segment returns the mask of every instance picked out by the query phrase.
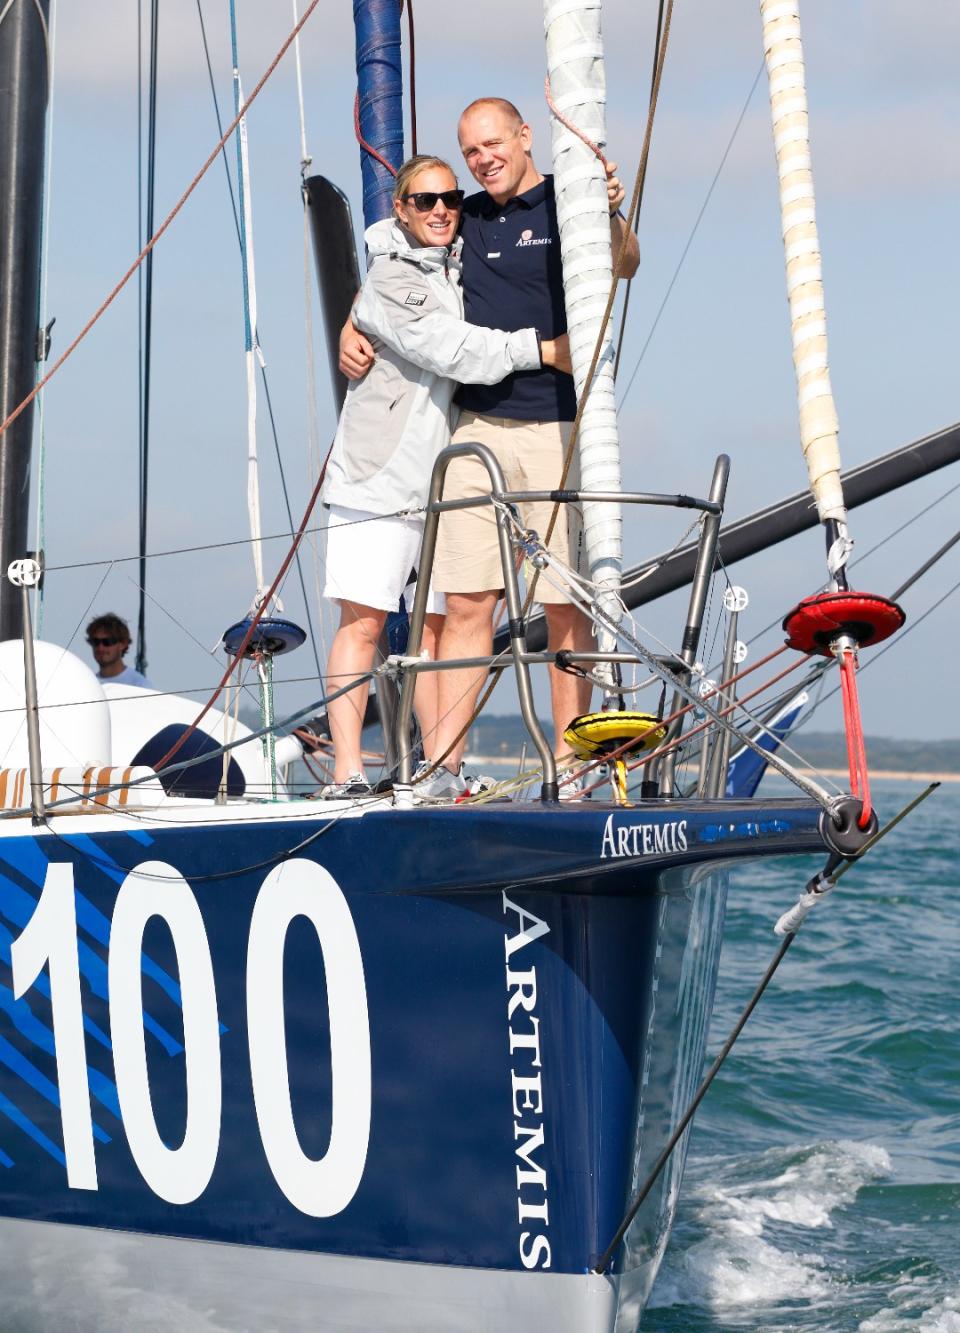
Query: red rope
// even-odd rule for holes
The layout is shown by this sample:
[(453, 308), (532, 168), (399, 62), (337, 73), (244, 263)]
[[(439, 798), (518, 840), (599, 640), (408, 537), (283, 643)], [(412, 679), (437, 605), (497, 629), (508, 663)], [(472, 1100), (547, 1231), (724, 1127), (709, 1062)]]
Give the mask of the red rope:
[(853, 796), (862, 800), (862, 809), (858, 822), (859, 828), (867, 828), (871, 817), (872, 806), (867, 763), (856, 679), (857, 662), (855, 653), (848, 648), (839, 652), (839, 659), (851, 792)]
[(38, 381), (33, 389), (0, 425), (1, 436), (53, 377), (113, 302), (171, 224), (212, 164), (217, 158), (229, 138), (254, 101), (288, 49), (320, 1), (312, 1), (241, 108), (182, 196), (116, 285), (81, 331), (45, 376)]
[(549, 75), (545, 79), (545, 94), (548, 107), (558, 121), (585, 144), (597, 157), (606, 169), (608, 164), (608, 160), (598, 145), (589, 139), (587, 135), (561, 113), (556, 106), (553, 100)]
[(354, 109), (354, 121), (355, 133), (358, 144), (371, 156), (391, 173), (395, 178), (397, 174), (397, 169), (363, 138), (360, 125), (360, 100), (358, 91), (355, 96)]

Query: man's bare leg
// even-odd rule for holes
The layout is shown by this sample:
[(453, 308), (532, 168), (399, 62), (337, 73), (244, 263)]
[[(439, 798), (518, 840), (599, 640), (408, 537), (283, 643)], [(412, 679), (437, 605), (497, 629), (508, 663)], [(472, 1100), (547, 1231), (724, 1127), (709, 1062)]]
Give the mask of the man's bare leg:
[[(551, 699), (555, 736), (554, 751), (558, 758), (569, 755), (570, 751), (563, 738), (564, 730), (574, 718), (589, 711), (592, 687), (590, 682), (550, 666)], [(543, 607), (547, 622), (549, 651), (556, 652), (564, 649), (574, 651), (590, 651), (594, 648), (590, 622), (581, 610), (568, 603), (546, 603)]]
[[(466, 735), (453, 743), (461, 729), (467, 726), (481, 690), (488, 676), (487, 670), (482, 668), (438, 672), (438, 719), (435, 738), (427, 748), (428, 757), (435, 762), (452, 746), (443, 763), (452, 773), (458, 770), (466, 744)], [(485, 656), (492, 653), (493, 618), (498, 596), (496, 591), (474, 593), (446, 593), (446, 616), (440, 638), (438, 660)]]
[[(433, 746), (439, 713), (439, 696), (438, 687), (440, 672), (424, 671), (417, 672), (414, 707), (425, 749), (429, 750)], [(420, 648), (433, 660), (439, 660), (439, 645), (444, 616), (434, 613), (426, 614)]]

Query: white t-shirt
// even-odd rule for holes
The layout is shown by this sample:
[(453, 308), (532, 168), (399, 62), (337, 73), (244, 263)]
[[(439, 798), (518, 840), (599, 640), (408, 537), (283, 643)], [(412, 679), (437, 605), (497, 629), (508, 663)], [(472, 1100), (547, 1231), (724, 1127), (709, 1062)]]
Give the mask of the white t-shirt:
[(149, 689), (156, 688), (147, 678), (131, 666), (126, 666), (119, 674), (107, 677), (99, 675), (100, 679), (106, 683), (132, 686)]

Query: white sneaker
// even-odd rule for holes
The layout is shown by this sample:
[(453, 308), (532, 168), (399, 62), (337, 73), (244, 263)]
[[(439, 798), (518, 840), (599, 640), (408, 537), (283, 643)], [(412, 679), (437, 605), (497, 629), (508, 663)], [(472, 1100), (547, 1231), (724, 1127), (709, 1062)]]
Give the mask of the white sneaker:
[(559, 800), (563, 802), (590, 799), (592, 792), (583, 793), (586, 783), (584, 775), (578, 775), (559, 780)]
[(460, 771), (466, 786), (467, 792), (470, 796), (474, 796), (489, 792), (497, 785), (497, 779), (484, 775), (471, 775), (463, 772), (463, 765), (461, 765)]
[(373, 795), (373, 788), (362, 773), (357, 772), (350, 775), (345, 781), (338, 783), (334, 782), (326, 784), (320, 789), (319, 795), (320, 799), (347, 799)]
[(422, 760), (413, 774), (412, 782), (414, 795), (424, 800), (436, 801), (445, 800), (454, 801), (460, 797), (469, 794), (467, 784), (462, 774), (462, 764), (455, 775), (442, 764), (431, 772), (433, 766), (430, 760)]

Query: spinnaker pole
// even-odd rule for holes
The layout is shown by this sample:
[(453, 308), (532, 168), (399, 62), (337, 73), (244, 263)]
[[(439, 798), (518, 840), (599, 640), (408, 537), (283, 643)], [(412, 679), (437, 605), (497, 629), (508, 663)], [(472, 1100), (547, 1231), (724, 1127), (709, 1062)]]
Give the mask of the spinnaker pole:
[[(614, 392), (614, 354), (610, 327), (603, 322), (612, 279), (611, 233), (605, 169), (597, 152), (562, 122), (567, 120), (601, 151), (605, 141), (605, 77), (599, 0), (545, 0), (544, 15), (549, 86), (555, 114), (552, 125), (553, 167), (563, 266), (564, 288), (573, 373), (578, 402), (583, 402), (578, 438), (581, 489), (610, 492), (621, 491), (620, 455)], [(585, 502), (583, 508), (585, 548), (597, 604), (615, 624), (621, 619), (622, 520), (619, 505)], [(598, 641), (602, 651), (614, 651), (617, 636), (604, 628)], [(599, 338), (603, 346), (591, 384), (585, 383)]]
[[(0, 420), (4, 420), (33, 390), (38, 357), (41, 239), (46, 113), (49, 87), (48, 0), (15, 0), (4, 8), (0, 31)], [(0, 571), (5, 572), (12, 560), (23, 556), (28, 542), (30, 465), (34, 408), (30, 404), (0, 438)], [(21, 593), (5, 577), (0, 578), (0, 641), (23, 636)]]

